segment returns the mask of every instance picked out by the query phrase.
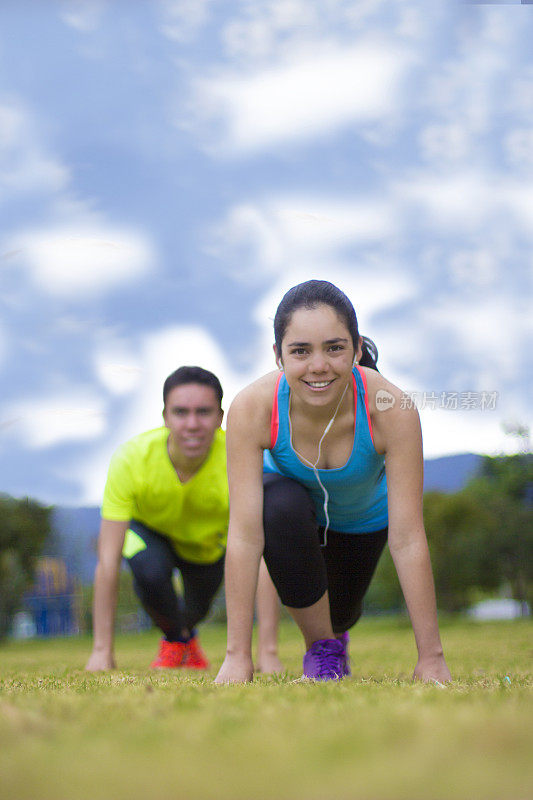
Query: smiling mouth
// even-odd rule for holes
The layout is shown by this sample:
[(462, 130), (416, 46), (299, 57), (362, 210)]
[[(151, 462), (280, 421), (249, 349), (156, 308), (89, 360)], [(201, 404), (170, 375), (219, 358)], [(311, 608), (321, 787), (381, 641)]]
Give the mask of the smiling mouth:
[(330, 379), (332, 380), (324, 381), (313, 381), (315, 382), (308, 381), (304, 381), (305, 384), (314, 389), (319, 389), (328, 387), (328, 386), (332, 384), (334, 379)]

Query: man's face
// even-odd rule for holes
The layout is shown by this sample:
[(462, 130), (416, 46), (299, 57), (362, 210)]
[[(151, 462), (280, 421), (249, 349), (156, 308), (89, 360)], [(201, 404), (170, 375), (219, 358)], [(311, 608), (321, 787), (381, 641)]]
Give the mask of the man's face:
[(171, 438), (174, 445), (185, 457), (194, 459), (205, 457), (209, 451), (215, 431), (221, 425), (223, 416), (215, 391), (212, 387), (200, 384), (192, 383), (178, 386), (171, 389), (167, 396), (163, 416), (166, 427), (169, 428)]

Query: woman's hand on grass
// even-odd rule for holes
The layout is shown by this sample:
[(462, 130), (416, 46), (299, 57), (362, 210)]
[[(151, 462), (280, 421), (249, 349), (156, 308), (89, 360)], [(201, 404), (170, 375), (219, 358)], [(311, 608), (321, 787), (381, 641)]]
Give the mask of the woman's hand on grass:
[(253, 675), (253, 664), (251, 656), (237, 656), (228, 654), (225, 659), (215, 679), (216, 684), (244, 683), (252, 681)]
[(443, 655), (429, 657), (420, 657), (414, 671), (413, 680), (420, 680), (424, 682), (431, 682), (439, 684), (445, 683), (452, 680), (451, 675), (446, 663)]
[(106, 653), (99, 651), (93, 651), (84, 669), (91, 672), (111, 670), (116, 668), (116, 665), (114, 657), (112, 653)]

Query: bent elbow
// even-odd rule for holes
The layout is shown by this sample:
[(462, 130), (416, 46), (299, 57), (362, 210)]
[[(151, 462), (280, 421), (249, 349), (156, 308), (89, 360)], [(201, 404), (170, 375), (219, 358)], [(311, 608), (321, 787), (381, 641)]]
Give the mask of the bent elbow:
[(407, 550), (414, 550), (427, 549), (427, 541), (425, 531), (423, 527), (414, 526), (405, 528), (389, 528), (388, 545), (392, 556), (398, 553), (401, 553)]

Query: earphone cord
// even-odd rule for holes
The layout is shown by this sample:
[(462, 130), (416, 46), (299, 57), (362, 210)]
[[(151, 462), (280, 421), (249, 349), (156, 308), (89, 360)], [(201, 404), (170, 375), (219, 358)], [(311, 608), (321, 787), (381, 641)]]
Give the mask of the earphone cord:
[(325, 547), (327, 544), (327, 533), (330, 525), (328, 508), (329, 498), (329, 494), (326, 488), (321, 481), (317, 466), (320, 460), (322, 443), (325, 437), (331, 428), (334, 422), (349, 385), (349, 381), (345, 387), (334, 413), (331, 419), (328, 423), (319, 441), (318, 448), (318, 456), (314, 464), (308, 460), (295, 449), (293, 442), (293, 434), (291, 416), (291, 395), (289, 398), (288, 419), (289, 423), (290, 443), (293, 450), (299, 458), (312, 468), (315, 477), (324, 494), (324, 501), (323, 508), (326, 521), (326, 525), (324, 531), (324, 541), (321, 546)]

